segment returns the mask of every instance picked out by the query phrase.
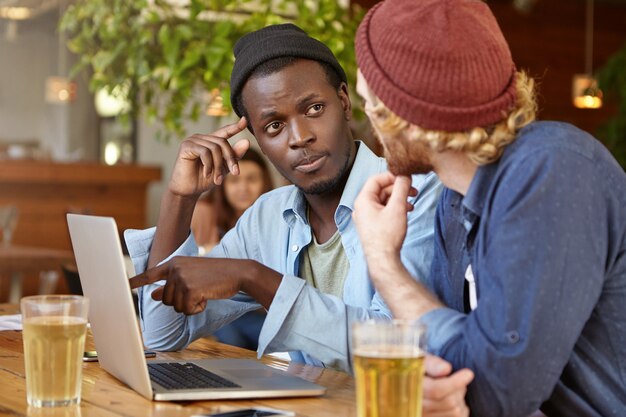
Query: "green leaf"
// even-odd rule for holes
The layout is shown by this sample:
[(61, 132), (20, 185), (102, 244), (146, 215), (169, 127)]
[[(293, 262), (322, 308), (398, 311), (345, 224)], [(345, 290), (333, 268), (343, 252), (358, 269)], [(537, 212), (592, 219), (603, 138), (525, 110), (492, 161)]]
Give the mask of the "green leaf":
[(191, 45), (186, 49), (183, 59), (176, 72), (178, 74), (182, 73), (186, 69), (196, 66), (203, 56), (202, 50), (200, 45), (196, 43)]
[(163, 43), (163, 53), (166, 63), (170, 68), (174, 69), (177, 64), (180, 46), (179, 40), (175, 37), (169, 39)]
[(193, 121), (197, 121), (199, 118), (201, 111), (201, 106), (198, 102), (194, 102), (192, 108), (190, 112), (190, 117)]
[(170, 27), (166, 25), (162, 25), (159, 30), (158, 33), (158, 38), (159, 42), (161, 45), (165, 45), (170, 40), (171, 36), (171, 32)]
[(626, 169), (626, 63), (626, 43), (623, 47), (607, 60), (606, 64), (598, 70), (597, 75), (599, 86), (602, 90), (606, 100), (614, 99), (618, 101), (619, 108), (617, 113), (604, 124), (599, 127), (596, 134), (613, 154), (620, 164)]
[(92, 62), (93, 67), (95, 71), (101, 72), (105, 70), (114, 58), (112, 51), (100, 50), (102, 51), (97, 52), (95, 56), (93, 57)]
[(234, 27), (234, 23), (233, 22), (224, 20), (225, 21), (220, 21), (215, 25), (214, 32), (214, 36), (217, 37), (224, 39), (222, 38), (227, 38), (229, 34), (233, 31)]
[(214, 73), (213, 71), (208, 70), (204, 72), (203, 76), (203, 80), (207, 86), (210, 86), (213, 79)]
[(184, 24), (178, 24), (175, 28), (176, 37), (180, 40), (188, 40), (192, 38), (193, 36), (193, 32), (192, 28), (188, 25), (183, 23)]

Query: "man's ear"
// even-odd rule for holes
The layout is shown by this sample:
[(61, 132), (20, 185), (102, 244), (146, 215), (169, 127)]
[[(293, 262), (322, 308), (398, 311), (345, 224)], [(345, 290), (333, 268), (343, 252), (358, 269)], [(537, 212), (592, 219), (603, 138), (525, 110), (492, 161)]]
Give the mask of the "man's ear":
[(348, 121), (352, 119), (352, 108), (350, 98), (349, 99), (348, 87), (346, 83), (342, 82), (339, 87), (338, 92), (338, 96), (342, 104), (343, 111), (345, 120)]

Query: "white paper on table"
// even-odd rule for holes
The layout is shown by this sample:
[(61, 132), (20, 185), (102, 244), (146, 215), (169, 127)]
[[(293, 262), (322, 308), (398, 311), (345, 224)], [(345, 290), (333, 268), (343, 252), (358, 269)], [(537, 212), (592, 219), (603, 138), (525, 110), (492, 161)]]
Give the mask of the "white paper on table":
[(274, 352), (267, 355), (270, 356), (289, 362), (291, 361), (291, 358), (288, 352)]
[(0, 315), (0, 331), (7, 330), (22, 330), (22, 314), (16, 314), (12, 315)]

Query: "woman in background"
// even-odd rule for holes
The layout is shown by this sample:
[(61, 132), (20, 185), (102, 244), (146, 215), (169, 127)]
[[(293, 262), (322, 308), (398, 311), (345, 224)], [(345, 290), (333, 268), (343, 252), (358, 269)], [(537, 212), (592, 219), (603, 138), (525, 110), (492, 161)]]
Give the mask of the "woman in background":
[[(244, 211), (254, 203), (259, 196), (273, 188), (269, 170), (264, 158), (254, 149), (249, 149), (239, 162), (239, 176), (227, 175), (224, 179), (223, 185), (215, 187), (210, 191), (200, 196), (195, 207), (191, 224), (191, 228), (198, 246), (200, 255), (207, 253), (216, 245), (227, 231), (234, 227), (237, 221)], [(221, 342), (253, 350), (257, 350), (258, 338), (266, 313), (262, 310), (250, 312), (215, 332), (214, 336)]]
[(226, 175), (222, 186), (216, 186), (212, 190), (201, 195), (196, 204), (191, 223), (191, 227), (198, 245), (200, 254), (208, 253), (219, 241), (227, 231), (234, 227), (237, 221), (244, 211), (254, 203), (259, 196), (273, 188), (269, 170), (264, 158), (255, 149), (249, 149), (239, 162), (240, 173), (238, 176)]

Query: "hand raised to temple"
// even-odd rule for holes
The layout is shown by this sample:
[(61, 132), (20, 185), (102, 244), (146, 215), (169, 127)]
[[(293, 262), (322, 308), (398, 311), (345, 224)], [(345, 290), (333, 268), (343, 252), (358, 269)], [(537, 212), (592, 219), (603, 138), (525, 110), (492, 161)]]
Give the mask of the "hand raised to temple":
[(194, 134), (183, 141), (180, 146), (168, 188), (170, 192), (181, 197), (196, 196), (209, 189), (215, 184), (221, 184), (225, 175), (229, 173), (239, 175), (238, 161), (249, 148), (250, 144), (247, 139), (242, 140), (231, 146), (228, 140), (245, 129), (247, 125), (246, 118), (241, 118), (238, 122), (224, 126), (210, 134)]

